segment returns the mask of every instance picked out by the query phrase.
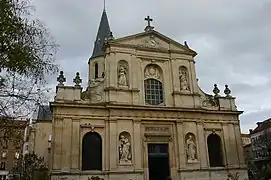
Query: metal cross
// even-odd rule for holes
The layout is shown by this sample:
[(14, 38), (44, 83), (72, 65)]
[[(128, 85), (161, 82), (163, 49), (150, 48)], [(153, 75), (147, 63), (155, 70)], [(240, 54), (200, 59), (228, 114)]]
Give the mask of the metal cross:
[(144, 20), (146, 20), (148, 22), (148, 26), (150, 26), (150, 22), (154, 20), (149, 17), (151, 16), (147, 16)]

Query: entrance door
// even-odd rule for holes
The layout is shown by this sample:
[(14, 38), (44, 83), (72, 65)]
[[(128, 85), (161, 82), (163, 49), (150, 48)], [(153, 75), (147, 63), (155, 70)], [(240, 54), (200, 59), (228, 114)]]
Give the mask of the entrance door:
[(169, 161), (168, 148), (168, 144), (148, 144), (148, 160), (149, 176), (149, 180), (166, 180), (169, 175), (170, 177)]

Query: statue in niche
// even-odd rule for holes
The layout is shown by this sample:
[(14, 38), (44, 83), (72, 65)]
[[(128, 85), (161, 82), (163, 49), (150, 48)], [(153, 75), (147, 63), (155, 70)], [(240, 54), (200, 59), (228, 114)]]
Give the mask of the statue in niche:
[(119, 66), (118, 81), (118, 85), (121, 86), (127, 86), (128, 85), (127, 78), (127, 72), (126, 68), (122, 65)]
[(146, 80), (147, 78), (151, 78), (160, 79), (160, 76), (158, 68), (154, 67), (156, 66), (150, 65), (152, 66), (148, 66), (145, 71), (145, 76)]
[(189, 134), (187, 139), (186, 142), (186, 146), (187, 162), (190, 163), (197, 162), (197, 150), (195, 142), (193, 137), (195, 137), (191, 134)]
[(8, 141), (5, 137), (1, 137), (1, 145), (3, 149), (4, 147), (4, 149), (8, 147)]
[(188, 76), (186, 68), (182, 67), (181, 67), (179, 72), (180, 86), (181, 91), (189, 91)]
[(121, 134), (119, 140), (119, 160), (120, 164), (131, 164), (131, 158), (132, 160), (131, 151), (131, 143), (130, 143), (128, 138), (125, 136)]

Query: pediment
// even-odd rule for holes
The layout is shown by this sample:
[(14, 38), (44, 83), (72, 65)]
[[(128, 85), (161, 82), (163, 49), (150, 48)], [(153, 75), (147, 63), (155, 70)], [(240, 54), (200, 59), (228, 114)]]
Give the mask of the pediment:
[(194, 56), (198, 55), (197, 54), (196, 52), (185, 45), (183, 45), (164, 35), (156, 31), (152, 30), (153, 31), (145, 32), (141, 33), (116, 39), (110, 41), (110, 44), (113, 44), (124, 45), (137, 48), (145, 48), (167, 50), (188, 53)]

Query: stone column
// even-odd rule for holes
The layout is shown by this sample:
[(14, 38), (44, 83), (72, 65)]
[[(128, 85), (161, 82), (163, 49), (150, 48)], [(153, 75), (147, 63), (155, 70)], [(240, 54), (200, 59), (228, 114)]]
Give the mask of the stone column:
[(53, 155), (53, 164), (52, 166), (53, 170), (60, 170), (61, 166), (61, 160), (62, 142), (62, 129), (63, 119), (61, 118), (56, 118), (54, 119), (53, 120), (53, 137), (52, 141), (53, 147), (52, 145)]
[(133, 142), (134, 146), (133, 147), (134, 151), (134, 155), (133, 160), (135, 165), (135, 169), (137, 170), (141, 170), (143, 169), (142, 164), (142, 149), (141, 138), (141, 134), (140, 129), (141, 131), (140, 124), (140, 120), (136, 119), (134, 121), (134, 136), (133, 134), (134, 140), (134, 144)]
[(207, 159), (207, 155), (208, 151), (207, 153), (208, 148), (207, 147), (207, 143), (205, 138), (205, 134), (203, 126), (204, 125), (200, 122), (197, 123), (197, 128), (199, 149), (199, 159), (201, 168), (207, 168), (208, 166)]
[(242, 143), (241, 135), (240, 126), (239, 124), (235, 124), (234, 127), (235, 131), (235, 135), (237, 146), (239, 161), (241, 167), (245, 167), (246, 166), (245, 163), (244, 153)]
[(177, 122), (177, 135), (178, 147), (179, 151), (178, 149), (179, 157), (179, 169), (185, 169), (186, 167), (185, 149), (184, 138), (183, 126), (182, 122)]
[(224, 148), (221, 149), (223, 150), (225, 155), (222, 157), (226, 157), (225, 160), (224, 164), (227, 166), (232, 163), (230, 161), (230, 156), (231, 156), (229, 147), (230, 147), (229, 141), (230, 141), (229, 137), (228, 126), (227, 124), (223, 124), (222, 126), (223, 130), (223, 136), (222, 138), (221, 136), (221, 141), (223, 137), (224, 140), (224, 146), (225, 144)]
[(235, 132), (234, 125), (232, 124), (228, 124), (229, 134), (230, 139), (229, 143), (230, 147), (229, 146), (230, 151), (228, 155), (230, 154), (230, 158), (229, 165), (233, 167), (239, 166), (239, 159), (237, 146), (236, 141)]
[(69, 172), (70, 170), (70, 165), (71, 151), (71, 147), (72, 123), (72, 119), (68, 118), (64, 118), (63, 122), (62, 131), (62, 140), (61, 157), (61, 171), (65, 172)]
[(109, 66), (108, 73), (109, 71), (108, 78), (110, 79), (109, 86), (110, 87), (116, 87), (117, 85), (117, 72), (118, 74), (117, 69), (116, 54), (116, 53), (112, 54), (111, 54), (107, 62), (108, 62)]
[(82, 148), (80, 146), (80, 140), (81, 142), (80, 135), (80, 119), (73, 119), (72, 126), (72, 138), (71, 155), (71, 169), (74, 171), (78, 171), (80, 166), (79, 165), (79, 159), (81, 158), (80, 154), (81, 155)]
[(110, 139), (109, 137), (110, 145), (110, 150), (109, 154), (110, 152), (109, 158), (110, 156), (110, 170), (116, 170), (117, 168), (117, 162), (118, 164), (117, 159), (118, 159), (117, 144), (118, 140), (117, 136), (117, 132), (116, 121), (115, 119), (110, 119), (109, 122), (109, 127)]

